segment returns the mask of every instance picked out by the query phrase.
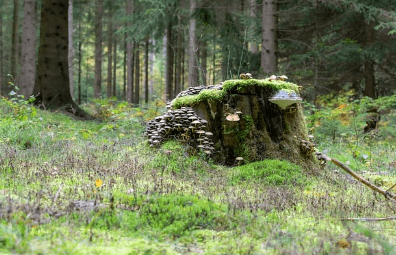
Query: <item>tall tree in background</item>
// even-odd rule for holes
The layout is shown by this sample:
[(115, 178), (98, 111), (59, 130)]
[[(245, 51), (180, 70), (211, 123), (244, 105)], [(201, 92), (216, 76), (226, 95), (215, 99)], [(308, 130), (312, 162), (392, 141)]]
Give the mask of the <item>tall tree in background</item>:
[(276, 29), (277, 21), (277, 0), (263, 0), (262, 26), (262, 40), (261, 63), (261, 68), (264, 74), (271, 74), (277, 72), (277, 58), (276, 54), (277, 48), (277, 27)]
[(22, 42), (22, 48), (21, 69), (20, 76), (18, 80), (18, 84), (20, 88), (19, 94), (24, 95), (25, 98), (29, 97), (33, 92), (34, 84), (35, 80), (36, 64), (36, 0), (25, 0), (24, 9), (23, 25)]
[(195, 17), (193, 17), (196, 7), (196, 0), (190, 0), (190, 14), (189, 35), (189, 51), (188, 56), (189, 80), (188, 85), (189, 87), (193, 87), (198, 86), (198, 78), (199, 80), (198, 72), (198, 68), (196, 58), (197, 45), (196, 32), (196, 21)]
[[(256, 0), (249, 0), (249, 13), (250, 17), (252, 20), (256, 18)], [(258, 48), (256, 42), (252, 41), (249, 44), (249, 51), (253, 54), (257, 54), (258, 52)], [(249, 29), (250, 33), (249, 37), (252, 38), (254, 38), (255, 30), (254, 22), (252, 22), (252, 24)]]
[(173, 38), (172, 29), (172, 18), (173, 17), (169, 16), (166, 31), (166, 73), (165, 88), (166, 100), (170, 100), (173, 99), (173, 80), (174, 52)]
[(144, 86), (145, 88), (145, 103), (148, 104), (149, 100), (149, 80), (148, 82), (149, 76), (149, 37), (146, 37), (145, 46), (145, 82)]
[(182, 51), (184, 51), (183, 43), (183, 39), (181, 23), (181, 17), (179, 14), (178, 18), (178, 22), (176, 43), (176, 47), (175, 70), (175, 87), (174, 96), (178, 95), (181, 91), (181, 85), (182, 65)]
[[(126, 98), (129, 103), (133, 103), (133, 64), (134, 66), (133, 59), (133, 42), (129, 34), (125, 39), (126, 39), (126, 67), (127, 71), (126, 84)], [(133, 13), (133, 0), (126, 0), (126, 13), (129, 18)], [(129, 27), (131, 24), (129, 21), (127, 24)]]
[(134, 70), (135, 68), (135, 72), (134, 79), (135, 77), (134, 86), (135, 86), (134, 88), (133, 95), (134, 95), (133, 99), (133, 103), (137, 105), (139, 104), (140, 94), (140, 52), (139, 46), (140, 46), (138, 42), (136, 42), (134, 48), (135, 52), (134, 57), (135, 61)]
[(101, 81), (102, 77), (102, 27), (103, 5), (103, 0), (96, 0), (95, 3), (96, 10), (95, 13), (95, 69), (94, 90), (94, 98), (100, 98), (101, 96), (102, 85)]
[(0, 0), (0, 95), (4, 94), (3, 93), (3, 86), (4, 88), (3, 81), (3, 64), (4, 66), (3, 57), (3, 11), (3, 0)]
[(107, 98), (111, 98), (113, 94), (112, 90), (113, 88), (112, 84), (113, 80), (112, 79), (113, 69), (112, 65), (113, 57), (113, 21), (114, 11), (112, 2), (110, 0), (108, 7), (109, 16), (108, 21), (108, 29), (107, 27), (108, 37), (107, 39), (108, 43), (108, 50), (107, 55), (108, 59), (107, 74)]
[(38, 59), (37, 78), (34, 89), (34, 94), (37, 95), (36, 103), (47, 109), (52, 108), (62, 108), (80, 117), (88, 118), (90, 117), (74, 103), (70, 93), (69, 79), (68, 58), (68, 0), (43, 0), (42, 5), (40, 32), (40, 38)]
[[(374, 60), (367, 56), (365, 61), (363, 69), (364, 67), (363, 75), (364, 73), (365, 82), (364, 95), (369, 97), (374, 98), (376, 97), (375, 88), (376, 87), (375, 80), (375, 75)], [(365, 46), (370, 48), (375, 41), (375, 31), (374, 29), (375, 23), (374, 21), (364, 22), (364, 28)]]
[(14, 80), (18, 79), (17, 78), (18, 62), (18, 38), (19, 32), (18, 34), (19, 20), (19, 0), (14, 0), (13, 21), (12, 32), (12, 36), (11, 57), (11, 76), (12, 74)]
[(73, 59), (74, 59), (73, 37), (73, 0), (69, 0), (68, 15), (68, 20), (69, 24), (68, 33), (69, 42), (68, 48), (69, 46), (68, 55), (69, 72), (70, 88), (70, 92), (72, 97), (74, 97), (74, 70), (73, 72), (74, 63)]

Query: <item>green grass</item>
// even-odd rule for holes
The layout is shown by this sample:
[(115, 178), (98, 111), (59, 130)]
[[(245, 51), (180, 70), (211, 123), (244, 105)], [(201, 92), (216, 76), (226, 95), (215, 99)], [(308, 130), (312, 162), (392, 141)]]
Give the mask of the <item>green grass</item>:
[[(308, 174), (301, 168), (287, 161), (266, 160), (231, 168), (214, 164), (204, 156), (190, 151), (186, 145), (170, 140), (160, 148), (150, 148), (141, 135), (144, 129), (143, 122), (163, 110), (153, 105), (147, 110), (102, 101), (84, 107), (103, 121), (76, 121), (60, 113), (52, 113), (0, 99), (0, 253), (5, 254), (291, 254), (394, 254), (396, 242), (395, 221), (369, 222), (343, 222), (340, 218), (387, 217), (395, 214), (384, 198), (374, 194), (366, 187), (350, 181), (345, 174), (333, 172), (337, 168), (331, 164), (316, 171), (316, 175)], [(395, 156), (395, 143), (389, 139), (361, 139), (358, 146), (343, 136), (338, 136), (333, 140), (319, 144), (320, 151), (326, 149), (328, 155), (348, 161), (353, 169), (373, 181), (378, 178), (377, 182), (383, 189), (396, 183), (395, 169), (389, 166)], [(96, 201), (97, 207), (85, 210), (69, 210), (72, 201)], [(339, 241), (346, 241), (350, 246), (344, 249), (339, 246)], [(99, 178), (103, 183), (99, 188), (95, 184)], [(388, 171), (385, 176), (380, 171)]]

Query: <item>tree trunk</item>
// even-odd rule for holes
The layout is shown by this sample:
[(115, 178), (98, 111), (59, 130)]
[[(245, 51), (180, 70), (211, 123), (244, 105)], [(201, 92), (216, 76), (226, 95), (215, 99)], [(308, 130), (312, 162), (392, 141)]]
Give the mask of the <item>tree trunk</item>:
[(166, 101), (168, 101), (173, 99), (173, 77), (174, 53), (173, 49), (172, 30), (172, 23), (171, 18), (168, 22), (166, 34), (167, 39), (166, 50), (166, 82), (165, 80), (166, 86), (165, 92), (166, 94)]
[(140, 93), (140, 48), (139, 50), (140, 45), (137, 41), (135, 44), (135, 55), (134, 53), (135, 65), (134, 67), (135, 71), (135, 75), (134, 80), (135, 78), (134, 91), (134, 98), (133, 102), (135, 105), (139, 105)]
[(149, 39), (147, 36), (145, 44), (145, 101), (146, 105), (148, 104), (149, 100), (149, 83), (148, 81), (149, 77), (148, 73), (149, 75)]
[(202, 79), (201, 85), (207, 85), (207, 43), (206, 41), (202, 41), (200, 49), (201, 65), (201, 81)]
[(215, 73), (216, 61), (216, 39), (214, 39), (213, 42), (213, 46), (212, 55), (213, 53), (212, 60), (212, 65), (213, 71), (212, 69), (213, 75), (212, 73), (213, 77), (212, 80), (213, 78), (213, 80), (212, 84), (216, 84), (215, 81), (215, 77), (216, 77)]
[[(366, 59), (364, 66), (365, 88), (364, 95), (372, 98), (376, 98), (375, 87), (376, 87), (375, 80), (375, 71), (374, 64), (373, 60), (369, 59)], [(364, 22), (365, 43), (367, 48), (368, 47), (372, 45), (375, 41), (375, 34), (374, 29), (375, 23), (374, 21), (370, 21), (369, 23)]]
[(114, 39), (113, 56), (113, 64), (114, 62), (113, 69), (113, 87), (112, 91), (113, 93), (113, 97), (117, 97), (116, 75), (117, 69), (117, 34), (115, 34), (113, 35)]
[(18, 35), (19, 35), (18, 31), (19, 21), (19, 0), (14, 0), (13, 20), (12, 35), (12, 42), (11, 55), (11, 74), (13, 78), (14, 82), (17, 78), (18, 57)]
[(263, 74), (263, 76), (277, 72), (277, 59), (276, 55), (277, 47), (277, 27), (276, 29), (277, 21), (277, 4), (276, 0), (264, 0), (263, 3), (262, 26), (262, 40), (261, 63), (261, 67)]
[(3, 24), (3, 0), (0, 0), (0, 37), (0, 95), (3, 95), (3, 86), (4, 88), (3, 81), (3, 63), (4, 65), (3, 58), (3, 34), (2, 30)]
[(109, 3), (110, 7), (109, 8), (109, 12), (108, 31), (108, 50), (107, 54), (108, 59), (107, 74), (107, 98), (111, 98), (113, 94), (112, 89), (112, 75), (113, 69), (112, 65), (113, 57), (112, 55), (113, 51), (113, 36), (112, 21), (114, 12), (110, 1)]
[(80, 109), (73, 101), (70, 92), (68, 66), (68, 0), (44, 0), (42, 4), (40, 35), (40, 42), (37, 69), (37, 80), (34, 89), (34, 94), (38, 95), (36, 99), (36, 103), (46, 108), (61, 108), (78, 116), (86, 118), (90, 118), (90, 116)]
[(127, 100), (127, 65), (127, 37), (125, 32), (124, 37), (124, 46), (123, 69), (123, 92), (122, 96), (123, 100)]
[(73, 61), (74, 57), (73, 38), (73, 0), (69, 0), (68, 17), (69, 26), (68, 33), (69, 42), (68, 47), (69, 47), (68, 54), (69, 73), (70, 85), (70, 92), (73, 99), (74, 96), (74, 76), (73, 65), (74, 65)]
[(190, 0), (190, 14), (189, 35), (189, 59), (188, 63), (189, 73), (189, 80), (188, 85), (189, 87), (193, 87), (198, 86), (198, 68), (196, 58), (197, 45), (196, 32), (196, 21), (194, 17), (192, 17), (193, 14), (196, 8), (196, 0)]
[[(249, 12), (251, 20), (256, 18), (255, 10), (256, 12), (256, 0), (250, 0), (250, 12)], [(251, 41), (249, 45), (249, 50), (252, 54), (256, 54), (258, 53), (258, 49), (257, 44), (253, 41)], [(250, 28), (249, 38), (254, 38), (254, 36), (256, 28), (252, 25)]]
[(102, 84), (101, 78), (102, 80), (102, 27), (103, 5), (103, 0), (96, 0), (95, 5), (96, 8), (95, 13), (95, 68), (94, 89), (94, 98), (100, 98), (101, 96)]
[(181, 72), (182, 66), (182, 52), (184, 49), (183, 45), (181, 44), (183, 43), (182, 36), (181, 18), (179, 15), (178, 20), (177, 40), (176, 47), (175, 76), (175, 89), (174, 96), (178, 95), (181, 91), (181, 76), (182, 70)]
[(80, 106), (82, 102), (81, 97), (81, 82), (82, 68), (81, 70), (82, 64), (82, 46), (81, 29), (81, 21), (79, 21), (79, 32), (78, 53), (78, 103)]
[(154, 91), (154, 82), (153, 77), (154, 69), (155, 51), (155, 40), (153, 39), (151, 39), (153, 47), (152, 48), (150, 51), (149, 56), (149, 68), (150, 76), (149, 87), (150, 95), (153, 95)]
[(22, 47), (21, 70), (18, 84), (20, 88), (19, 94), (23, 95), (26, 99), (32, 95), (34, 87), (36, 66), (36, 0), (25, 0), (24, 9), (23, 27), (22, 40)]
[[(134, 72), (133, 65), (134, 65), (133, 60), (133, 43), (132, 39), (128, 36), (126, 45), (127, 53), (127, 94), (127, 100), (129, 103), (133, 103), (133, 70)], [(127, 5), (126, 11), (128, 16), (131, 16), (133, 12), (133, 0), (126, 0), (126, 7)], [(130, 25), (132, 24), (127, 24)]]

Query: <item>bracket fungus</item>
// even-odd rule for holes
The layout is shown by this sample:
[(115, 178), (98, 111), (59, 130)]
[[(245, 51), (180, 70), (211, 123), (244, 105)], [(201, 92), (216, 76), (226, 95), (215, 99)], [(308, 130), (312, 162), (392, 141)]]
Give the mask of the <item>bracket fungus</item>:
[(240, 119), (239, 115), (237, 114), (230, 114), (226, 116), (226, 120), (229, 121), (239, 121)]
[(295, 103), (302, 101), (302, 99), (296, 92), (292, 91), (283, 90), (279, 90), (274, 96), (268, 99), (271, 102), (278, 105), (280, 108), (284, 110), (289, 106)]

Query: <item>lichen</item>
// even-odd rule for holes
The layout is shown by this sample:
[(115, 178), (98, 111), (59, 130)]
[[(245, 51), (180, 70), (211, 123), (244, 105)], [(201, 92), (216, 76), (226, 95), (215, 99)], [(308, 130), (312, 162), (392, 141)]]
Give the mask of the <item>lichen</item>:
[(298, 93), (298, 86), (292, 83), (278, 80), (269, 81), (269, 79), (258, 80), (256, 79), (249, 79), (245, 80), (228, 80), (223, 83), (223, 90), (211, 89), (206, 89), (202, 90), (199, 94), (195, 95), (185, 96), (177, 98), (171, 102), (174, 109), (178, 109), (184, 106), (191, 106), (198, 103), (202, 101), (217, 101), (223, 99), (227, 92), (232, 90), (236, 88), (238, 92), (251, 86), (256, 86), (271, 87), (276, 91), (281, 90), (285, 90), (289, 92), (294, 92)]

